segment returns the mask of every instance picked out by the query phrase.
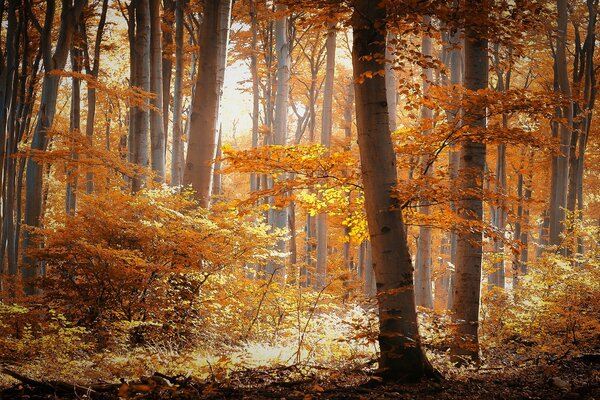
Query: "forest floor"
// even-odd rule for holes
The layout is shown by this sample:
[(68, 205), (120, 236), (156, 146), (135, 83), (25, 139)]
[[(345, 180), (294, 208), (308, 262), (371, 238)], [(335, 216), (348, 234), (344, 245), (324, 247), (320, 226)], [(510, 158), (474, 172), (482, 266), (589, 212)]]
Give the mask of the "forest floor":
[[(201, 380), (180, 376), (170, 377), (160, 374), (130, 382), (81, 386), (65, 382), (32, 380), (20, 375), (17, 383), (0, 391), (0, 399), (188, 399), (300, 399), (304, 400), (319, 399), (542, 399), (600, 399), (600, 353), (587, 356), (560, 360), (550, 365), (519, 367), (490, 367), (477, 370), (447, 370), (445, 378), (440, 381), (429, 380), (412, 384), (384, 384), (373, 378), (372, 371), (367, 368), (354, 370), (335, 370), (292, 366), (248, 369), (234, 372), (220, 381), (214, 379)], [(11, 374), (10, 370), (4, 369), (2, 373)]]

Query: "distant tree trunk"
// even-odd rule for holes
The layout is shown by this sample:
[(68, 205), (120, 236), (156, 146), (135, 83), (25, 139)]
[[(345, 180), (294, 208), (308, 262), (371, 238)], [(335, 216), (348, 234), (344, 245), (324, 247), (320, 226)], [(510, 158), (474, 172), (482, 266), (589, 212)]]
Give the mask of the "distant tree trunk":
[[(566, 121), (558, 127), (558, 133), (560, 144), (560, 154), (553, 159), (552, 178), (550, 192), (549, 227), (549, 245), (558, 245), (560, 241), (560, 236), (564, 229), (565, 209), (567, 205), (568, 180), (569, 176), (569, 158), (571, 135), (571, 129), (573, 122), (573, 110), (572, 103), (560, 108), (561, 116)], [(568, 0), (557, 0), (557, 18), (558, 18), (555, 61), (555, 73), (560, 93), (567, 97), (571, 97), (571, 89), (568, 76), (566, 43), (567, 39), (568, 5)]]
[[(251, 141), (253, 148), (257, 148), (259, 144), (259, 116), (260, 111), (259, 107), (260, 103), (260, 80), (258, 72), (258, 66), (257, 53), (258, 49), (257, 45), (258, 23), (256, 7), (256, 0), (250, 0), (251, 34), (251, 45), (250, 66), (252, 78), (252, 91), (253, 97), (252, 120), (252, 134)], [(257, 191), (260, 185), (260, 177), (253, 173), (250, 177), (250, 191), (253, 192)]]
[[(131, 49), (130, 54), (131, 85), (148, 92), (150, 91), (150, 73), (149, 69), (150, 49), (150, 14), (148, 1), (142, 0), (132, 0), (129, 9), (129, 25), (128, 30)], [(149, 113), (147, 107), (147, 99), (141, 107), (134, 106), (130, 107), (130, 117), (128, 145), (129, 151), (129, 161), (139, 166), (145, 170), (149, 164), (148, 144), (149, 134)], [(135, 193), (145, 187), (147, 176), (143, 173), (135, 176), (132, 181), (132, 189)]]
[(168, 137), (169, 117), (171, 94), (171, 85), (173, 65), (173, 32), (174, 20), (173, 15), (176, 11), (176, 0), (164, 0), (163, 3), (164, 10), (162, 22), (166, 27), (162, 29), (162, 86), (162, 112), (164, 139), (164, 143), (165, 161), (168, 144)]
[[(87, 35), (84, 34), (85, 45), (84, 48), (84, 55), (86, 70), (87, 74), (91, 75), (96, 80), (99, 74), (101, 48), (102, 38), (106, 21), (108, 6), (108, 0), (103, 0), (100, 18), (96, 33), (94, 45), (94, 54), (93, 65), (89, 58), (89, 49), (87, 45)], [(96, 108), (96, 88), (92, 85), (87, 85), (87, 106), (86, 129), (86, 138), (89, 145), (93, 145), (93, 138)], [(92, 172), (86, 173), (86, 193), (89, 194), (93, 192), (94, 184), (94, 176)], [(87, 23), (84, 22), (84, 33), (87, 29)]]
[[(447, 45), (449, 53), (450, 71), (450, 85), (454, 86), (463, 84), (463, 65), (464, 61), (463, 50), (463, 46), (461, 46), (461, 30), (456, 29), (448, 33), (448, 40)], [(452, 309), (453, 305), (453, 286), (455, 279), (456, 253), (458, 241), (458, 236), (455, 231), (451, 231), (449, 235), (450, 261), (451, 268), (449, 268), (447, 280), (448, 284), (448, 288), (447, 309)], [(455, 183), (458, 177), (459, 161), (459, 154), (452, 145), (449, 151), (449, 162), (448, 169), (452, 187), (455, 187)], [(462, 120), (460, 114), (462, 110), (446, 110), (448, 122), (458, 128)], [(453, 211), (457, 212), (456, 204), (452, 201), (451, 206)]]
[[(285, 145), (287, 140), (287, 123), (290, 70), (290, 59), (288, 35), (288, 18), (285, 14), (275, 21), (275, 45), (277, 56), (277, 90), (275, 104), (275, 114), (274, 125), (273, 144), (278, 145)], [(287, 208), (273, 210), (272, 217), (272, 227), (280, 229), (287, 228), (288, 212)], [(277, 251), (285, 253), (285, 240), (279, 240), (277, 244)], [(276, 10), (285, 13), (288, 7), (277, 3)], [(275, 272), (276, 266), (270, 265), (266, 273), (271, 273)], [(284, 276), (283, 266), (279, 266), (280, 272)]]
[[(461, 363), (469, 359), (479, 361), (479, 344), (478, 335), (482, 256), (483, 252), (482, 233), (480, 229), (475, 229), (471, 232), (459, 232), (457, 248), (455, 282), (453, 282), (454, 302), (452, 309), (457, 326), (456, 339), (451, 348), (452, 361)], [(487, 41), (473, 26), (467, 25), (465, 32), (465, 63), (464, 82), (465, 88), (471, 91), (486, 89), (488, 85), (488, 70)], [(461, 189), (481, 193), (485, 168), (486, 145), (480, 142), (464, 141), (459, 153), (460, 161)], [(457, 204), (459, 212), (465, 219), (480, 223), (483, 217), (483, 200), (480, 194), (466, 195)], [(485, 128), (487, 124), (484, 105), (480, 105), (474, 112), (462, 121), (474, 128)], [(486, 0), (470, 0), (467, 4), (483, 21), (487, 18)]]
[[(425, 225), (419, 226), (419, 234), (417, 242), (417, 250), (415, 272), (416, 305), (433, 309), (432, 286), (432, 230), (431, 226)], [(425, 135), (430, 135), (433, 127), (433, 110), (422, 105), (421, 112), (421, 118)], [(423, 33), (421, 45), (421, 53), (427, 60), (431, 60), (433, 56), (432, 49), (432, 39), (428, 33)], [(422, 91), (424, 96), (428, 95), (429, 90), (433, 77), (433, 72), (431, 68), (423, 68), (422, 76), (424, 76), (422, 83)], [(433, 172), (433, 165), (428, 165), (431, 161), (427, 156), (420, 162), (425, 170), (425, 176), (431, 176)], [(428, 215), (431, 213), (430, 208), (426, 203), (419, 206), (419, 212), (424, 215)], [(431, 17), (425, 16), (423, 20), (424, 25), (431, 25)]]
[[(495, 190), (499, 197), (499, 205), (493, 209), (492, 217), (492, 224), (496, 229), (499, 237), (494, 239), (494, 255), (500, 259), (494, 263), (494, 270), (489, 274), (488, 279), (489, 285), (505, 288), (504, 237), (506, 229), (506, 217), (505, 202), (502, 197), (506, 195), (507, 185), (506, 162), (506, 143), (500, 143), (497, 147), (496, 168), (495, 172), (496, 184)], [(512, 64), (509, 64), (508, 70), (505, 72), (500, 63), (499, 44), (495, 44), (494, 57), (495, 67), (497, 71), (497, 85), (496, 90), (499, 92), (504, 92), (510, 89)], [(502, 114), (502, 129), (508, 130), (508, 114)], [(509, 57), (512, 58), (512, 50), (509, 48)], [(509, 63), (512, 63), (512, 59), (508, 59)]]
[[(321, 144), (329, 150), (331, 146), (331, 141), (333, 121), (333, 90), (335, 74), (336, 29), (334, 24), (331, 24), (328, 29), (326, 44), (326, 53), (327, 51), (326, 65), (325, 86), (324, 90), (322, 120), (321, 135)], [(317, 234), (317, 246), (316, 250), (317, 256), (316, 271), (317, 279), (316, 288), (319, 290), (325, 287), (327, 279), (327, 259), (328, 241), (327, 236), (328, 226), (326, 213), (319, 213), (317, 216), (317, 224), (316, 228)]]
[[(77, 77), (72, 77), (72, 84), (71, 105), (70, 114), (70, 133), (73, 135), (79, 135), (81, 126), (81, 100), (80, 79)], [(67, 182), (65, 198), (65, 207), (67, 214), (75, 215), (77, 197), (78, 175), (78, 166), (67, 167)], [(71, 63), (73, 72), (81, 73), (81, 52), (77, 46), (72, 46), (71, 51)], [(71, 158), (75, 164), (78, 162), (79, 156), (77, 152), (72, 149)]]
[(199, 72), (192, 103), (192, 111), (190, 119), (190, 137), (187, 150), (186, 165), (184, 173), (184, 185), (191, 185), (201, 206), (207, 208), (210, 203), (214, 165), (216, 155), (218, 138), (219, 113), (222, 85), (219, 78), (219, 67), (225, 65), (231, 10), (231, 0), (216, 0), (205, 3), (200, 42)]
[(184, 45), (184, 14), (185, 0), (177, 0), (175, 12), (175, 35), (176, 53), (173, 104), (173, 128), (171, 172), (171, 186), (181, 186), (182, 180), (184, 159), (183, 138), (184, 132), (182, 122), (182, 106), (183, 98), (182, 89), (183, 83), (184, 61), (183, 47)]
[[(344, 110), (344, 123), (343, 127), (344, 131), (344, 150), (350, 152), (352, 149), (352, 130), (353, 118), (354, 96), (354, 83), (351, 79), (348, 89)], [(354, 269), (350, 251), (351, 245), (350, 228), (346, 225), (345, 232), (346, 240), (344, 244), (344, 261), (349, 271)], [(352, 194), (348, 192), (348, 202), (350, 203)]]
[[(74, 4), (69, 0), (62, 0), (59, 34), (55, 47), (54, 54), (51, 53), (52, 45), (51, 40), (52, 18), (55, 12), (55, 0), (48, 0), (42, 42), (42, 49), (45, 72), (64, 69), (69, 52), (74, 31), (80, 17), (85, 1), (81, 0), (76, 0)], [(42, 95), (40, 101), (38, 118), (33, 134), (31, 145), (32, 150), (46, 151), (48, 143), (46, 132), (51, 128), (56, 110), (56, 106), (60, 76), (45, 73), (42, 84)], [(41, 223), (43, 198), (42, 188), (43, 172), (43, 165), (32, 158), (27, 158), (25, 214), (25, 224), (31, 227), (39, 227)], [(34, 279), (42, 275), (42, 267), (28, 254), (28, 250), (34, 246), (34, 240), (32, 232), (28, 230), (24, 233), (23, 246), (24, 251), (22, 273), (25, 294), (32, 295), (35, 291)]]
[(156, 176), (157, 182), (164, 182), (165, 176), (165, 134), (163, 118), (163, 73), (162, 68), (163, 64), (161, 39), (162, 41), (160, 10), (160, 0), (149, 0), (150, 28), (150, 91), (156, 96), (151, 99), (150, 122), (151, 156), (151, 166)]
[(377, 284), (379, 305), (380, 333), (379, 337), (380, 351), (379, 366), (385, 379), (419, 379), (431, 369), (421, 346), (418, 330), (413, 281), (413, 270), (399, 204), (391, 195), (397, 183), (396, 158), (390, 133), (385, 78), (374, 73), (372, 78), (366, 78), (365, 73), (378, 71), (382, 68), (378, 58), (385, 54), (385, 33), (381, 28), (385, 26), (386, 11), (377, 0), (359, 0), (355, 3), (355, 9), (352, 20), (353, 32), (353, 42), (352, 57), (355, 81), (357, 126), (366, 211), (372, 248), (372, 255)]

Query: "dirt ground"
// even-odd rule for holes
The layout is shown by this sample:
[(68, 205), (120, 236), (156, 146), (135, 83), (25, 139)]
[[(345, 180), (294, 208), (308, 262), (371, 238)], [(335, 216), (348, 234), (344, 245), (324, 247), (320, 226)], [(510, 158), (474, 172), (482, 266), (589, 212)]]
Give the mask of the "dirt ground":
[(0, 392), (0, 399), (163, 399), (300, 399), (304, 400), (319, 399), (548, 399), (600, 399), (600, 354), (568, 360), (562, 360), (550, 365), (517, 368), (501, 367), (451, 373), (440, 381), (428, 380), (412, 384), (385, 384), (373, 378), (367, 370), (339, 371), (327, 370), (307, 372), (296, 366), (275, 368), (250, 369), (233, 373), (221, 382), (211, 380), (201, 381), (188, 377), (170, 377), (158, 374), (131, 382), (79, 386), (64, 382), (50, 382), (29, 380), (23, 376), (21, 382)]

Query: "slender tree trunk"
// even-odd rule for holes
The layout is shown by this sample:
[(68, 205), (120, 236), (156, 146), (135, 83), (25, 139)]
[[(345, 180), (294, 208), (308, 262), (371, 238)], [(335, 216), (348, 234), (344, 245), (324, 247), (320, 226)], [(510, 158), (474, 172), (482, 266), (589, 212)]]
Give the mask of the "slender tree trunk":
[[(549, 227), (549, 245), (558, 245), (560, 242), (560, 236), (564, 229), (564, 224), (565, 214), (564, 210), (567, 205), (567, 198), (569, 171), (569, 157), (573, 111), (572, 104), (569, 104), (561, 108), (561, 116), (566, 122), (559, 125), (558, 132), (561, 146), (560, 147), (561, 154), (554, 157), (552, 173), (553, 177), (551, 183), (550, 194)], [(557, 0), (558, 22), (557, 30), (555, 74), (560, 93), (567, 97), (571, 96), (571, 89), (568, 76), (566, 47), (567, 35), (568, 11), (567, 12), (568, 0)]]
[[(450, 71), (450, 84), (454, 86), (463, 84), (463, 67), (464, 61), (463, 46), (461, 46), (461, 36), (462, 32), (458, 29), (453, 30), (455, 31), (449, 33), (447, 46), (449, 47)], [(456, 269), (456, 253), (458, 245), (458, 235), (455, 231), (451, 231), (449, 235), (450, 247), (450, 261), (451, 269), (448, 273), (448, 290), (447, 309), (453, 309), (453, 286), (456, 279), (455, 273)], [(449, 151), (449, 162), (448, 169), (452, 187), (455, 187), (455, 183), (458, 177), (459, 163), (459, 153), (452, 145)], [(456, 130), (461, 125), (461, 110), (448, 110), (446, 114), (449, 124), (453, 125)], [(453, 212), (457, 212), (456, 204), (453, 201), (451, 205)]]
[[(81, 97), (80, 82), (79, 78), (75, 77), (72, 80), (71, 109), (70, 112), (70, 134), (79, 136), (81, 127)], [(78, 168), (76, 165), (72, 167), (67, 167), (67, 182), (65, 199), (65, 203), (66, 212), (71, 215), (75, 214), (77, 197), (78, 175)], [(73, 71), (77, 73), (81, 73), (81, 53), (76, 46), (72, 46), (71, 51), (71, 63)], [(75, 164), (78, 162), (79, 156), (77, 152), (72, 149), (71, 158)]]
[(164, 139), (164, 143), (165, 161), (168, 144), (168, 140), (169, 116), (171, 96), (171, 85), (173, 65), (173, 32), (174, 20), (173, 15), (176, 11), (176, 0), (163, 0), (164, 12), (162, 21), (167, 27), (162, 30), (162, 49), (163, 53), (162, 58), (162, 112)]
[[(336, 29), (334, 24), (331, 24), (328, 29), (326, 44), (326, 50), (327, 54), (326, 63), (326, 71), (323, 104), (321, 136), (321, 145), (330, 150), (333, 122), (333, 90), (335, 74)], [(317, 258), (316, 269), (317, 281), (316, 285), (318, 290), (322, 289), (326, 284), (327, 278), (327, 255), (328, 243), (327, 232), (328, 230), (327, 213), (319, 213), (317, 216), (317, 224), (316, 228), (317, 234), (317, 249), (316, 247)]]
[[(275, 21), (275, 45), (277, 57), (277, 90), (275, 104), (275, 112), (274, 125), (273, 144), (278, 145), (285, 145), (287, 140), (287, 122), (289, 89), (290, 67), (290, 59), (288, 35), (288, 18), (285, 14)], [(272, 215), (272, 227), (280, 229), (284, 229), (287, 227), (288, 211), (286, 207), (281, 209), (274, 209)], [(277, 251), (284, 254), (286, 246), (285, 240), (279, 240), (276, 247)], [(283, 266), (269, 265), (267, 273), (274, 273), (277, 267), (284, 276)], [(287, 6), (277, 4), (276, 9), (284, 14), (287, 10)]]
[[(100, 63), (100, 59), (102, 38), (106, 21), (108, 6), (108, 0), (103, 0), (100, 18), (97, 29), (94, 46), (94, 57), (92, 66), (89, 58), (87, 40), (85, 40), (84, 54), (87, 73), (91, 75), (94, 79), (98, 78)], [(96, 88), (92, 85), (87, 85), (87, 106), (86, 129), (86, 139), (91, 147), (93, 144), (93, 138), (96, 109)], [(94, 187), (94, 176), (92, 172), (86, 173), (86, 194), (92, 194)], [(85, 21), (83, 26), (86, 27)]]
[(184, 12), (185, 0), (176, 0), (175, 19), (175, 35), (176, 53), (173, 104), (173, 123), (171, 173), (171, 186), (181, 186), (182, 180), (184, 159), (183, 138), (184, 132), (182, 122), (182, 104), (183, 100), (182, 89), (183, 83), (184, 61), (183, 47), (184, 43)]
[(160, 10), (160, 0), (149, 0), (150, 30), (150, 91), (155, 96), (151, 99), (150, 120), (151, 160), (151, 167), (155, 174), (155, 179), (159, 182), (164, 182), (165, 176), (165, 134), (163, 116), (163, 73), (162, 68), (163, 64), (161, 39), (162, 41)]
[[(482, 257), (483, 252), (482, 233), (480, 229), (475, 229), (471, 232), (460, 232), (458, 238), (455, 269), (455, 280), (453, 284), (453, 312), (457, 327), (457, 337), (451, 349), (452, 360), (460, 363), (470, 359), (479, 361), (479, 345), (478, 334)], [(465, 88), (471, 91), (488, 89), (488, 70), (487, 41), (471, 25), (465, 28), (465, 69), (464, 76)], [(486, 154), (486, 145), (480, 142), (464, 141), (459, 154), (463, 190), (482, 193)], [(457, 205), (463, 218), (479, 223), (483, 220), (483, 201), (480, 194), (464, 195)], [(474, 128), (485, 128), (487, 123), (483, 104), (462, 122)], [(486, 0), (473, 0), (467, 2), (467, 6), (476, 11), (484, 21), (486, 17)]]
[[(150, 92), (150, 73), (149, 69), (150, 49), (150, 14), (148, 1), (142, 0), (133, 0), (130, 6), (129, 33), (131, 52), (131, 85), (148, 92)], [(149, 113), (147, 107), (147, 99), (141, 107), (133, 106), (130, 110), (129, 141), (129, 161), (146, 170), (149, 164), (148, 144), (149, 136)], [(135, 193), (145, 186), (147, 177), (144, 172), (133, 177), (132, 189)]]
[[(251, 34), (251, 45), (250, 66), (252, 78), (252, 91), (253, 97), (252, 120), (252, 147), (257, 148), (259, 144), (259, 116), (260, 111), (259, 107), (260, 103), (260, 80), (258, 72), (258, 66), (257, 53), (258, 49), (257, 44), (258, 23), (256, 5), (256, 0), (250, 0)], [(250, 181), (250, 188), (251, 192), (257, 191), (260, 185), (260, 178), (255, 174), (251, 174)]]
[(219, 77), (219, 67), (225, 65), (231, 10), (231, 0), (216, 0), (205, 3), (200, 42), (199, 72), (192, 103), (192, 111), (190, 119), (190, 133), (183, 181), (185, 185), (191, 185), (201, 206), (207, 208), (210, 203), (213, 173), (218, 141), (219, 111), (222, 86)]
[(386, 10), (375, 0), (357, 0), (352, 20), (353, 32), (353, 42), (352, 57), (355, 81), (357, 126), (366, 211), (372, 248), (372, 255), (377, 284), (379, 305), (380, 333), (379, 337), (380, 351), (379, 366), (383, 376), (388, 379), (419, 379), (431, 369), (421, 346), (416, 313), (413, 280), (413, 270), (399, 204), (391, 195), (397, 183), (396, 161), (389, 126), (385, 78), (374, 74), (372, 78), (366, 78), (365, 73), (372, 73), (382, 68), (378, 58), (385, 54), (385, 32), (380, 28), (385, 26)]
[[(417, 250), (415, 270), (415, 279), (416, 305), (433, 309), (432, 286), (432, 230), (431, 226), (425, 225), (419, 226), (419, 234), (417, 242)], [(433, 127), (433, 111), (422, 105), (421, 112), (421, 118), (424, 135), (430, 135)], [(433, 58), (432, 47), (432, 39), (428, 33), (423, 33), (421, 45), (421, 54), (429, 60)], [(423, 68), (422, 77), (423, 75), (422, 89), (423, 95), (427, 97), (433, 77), (433, 72), (431, 68)], [(427, 156), (420, 162), (425, 170), (425, 176), (431, 176), (433, 172), (433, 165), (429, 165), (430, 161)], [(430, 207), (426, 204), (420, 204), (419, 209), (420, 213), (424, 215), (431, 215)], [(423, 20), (424, 25), (431, 25), (431, 17), (425, 16)]]

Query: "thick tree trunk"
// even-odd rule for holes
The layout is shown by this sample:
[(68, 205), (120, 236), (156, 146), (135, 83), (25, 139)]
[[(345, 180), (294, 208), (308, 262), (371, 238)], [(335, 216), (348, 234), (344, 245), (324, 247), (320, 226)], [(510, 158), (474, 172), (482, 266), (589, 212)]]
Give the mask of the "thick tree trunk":
[[(333, 122), (333, 90), (335, 74), (336, 27), (332, 24), (328, 30), (326, 42), (326, 50), (327, 54), (326, 63), (326, 69), (323, 105), (321, 135), (321, 145), (330, 150)], [(321, 289), (326, 285), (327, 277), (327, 259), (328, 241), (327, 236), (328, 226), (326, 213), (319, 213), (317, 216), (317, 224), (316, 228), (317, 234), (317, 246), (316, 251), (317, 255), (316, 270), (317, 279), (316, 286), (317, 290)]]
[[(478, 228), (470, 232), (460, 232), (458, 238), (455, 269), (455, 279), (453, 283), (453, 312), (457, 327), (457, 337), (451, 349), (452, 360), (459, 363), (469, 359), (479, 361), (479, 345), (478, 334), (482, 257), (483, 252), (482, 233)], [(486, 89), (488, 85), (488, 70), (487, 41), (471, 25), (465, 28), (465, 61), (464, 82), (465, 88), (471, 91)], [(459, 153), (460, 161), (460, 174), (464, 190), (482, 194), (486, 157), (486, 144), (478, 142), (464, 141)], [(457, 207), (463, 218), (479, 223), (483, 220), (483, 201), (480, 194), (466, 195), (458, 202)], [(484, 105), (470, 115), (466, 116), (463, 122), (475, 129), (487, 126)], [(474, 0), (467, 3), (485, 19), (485, 0)]]
[(394, 60), (396, 56), (394, 54), (396, 35), (392, 32), (388, 32), (386, 38), (385, 59), (389, 61), (385, 63), (385, 69), (384, 69), (386, 84), (386, 100), (388, 105), (389, 115), (389, 127), (392, 132), (397, 129), (397, 89), (398, 91), (397, 84), (396, 72), (394, 69)]
[(379, 306), (380, 334), (379, 338), (380, 350), (379, 366), (383, 376), (388, 379), (419, 379), (429, 370), (430, 366), (421, 347), (415, 305), (412, 263), (408, 248), (401, 211), (397, 200), (392, 197), (397, 181), (396, 161), (389, 126), (385, 78), (375, 73), (372, 78), (367, 78), (365, 74), (379, 71), (382, 67), (377, 58), (385, 54), (385, 32), (380, 29), (385, 25), (386, 12), (376, 0), (359, 0), (355, 3), (355, 9), (352, 21), (353, 31), (353, 43), (352, 56), (355, 81), (357, 126), (366, 211), (372, 248), (372, 255), (377, 284)]
[(199, 72), (192, 103), (192, 111), (190, 119), (190, 137), (187, 150), (186, 165), (184, 173), (184, 185), (191, 185), (201, 206), (207, 208), (210, 203), (214, 165), (218, 142), (219, 113), (222, 85), (220, 78), (220, 67), (225, 65), (227, 54), (227, 47), (231, 9), (231, 0), (216, 0), (205, 3), (200, 42)]
[(174, 90), (173, 101), (173, 123), (172, 146), (171, 173), (171, 186), (181, 186), (182, 180), (184, 159), (183, 138), (184, 132), (182, 122), (182, 106), (183, 98), (182, 89), (183, 83), (184, 61), (183, 47), (184, 43), (184, 12), (185, 0), (177, 0), (175, 12), (175, 42), (176, 46), (175, 55), (176, 60), (175, 65)]

